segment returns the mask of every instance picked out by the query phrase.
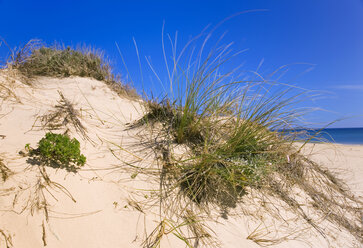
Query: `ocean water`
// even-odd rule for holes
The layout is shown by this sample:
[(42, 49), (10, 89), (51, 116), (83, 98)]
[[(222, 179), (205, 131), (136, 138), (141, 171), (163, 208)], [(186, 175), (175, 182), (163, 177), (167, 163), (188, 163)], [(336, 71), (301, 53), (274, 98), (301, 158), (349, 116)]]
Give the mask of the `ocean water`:
[[(327, 128), (320, 131), (321, 132), (315, 136), (310, 142), (329, 142), (343, 144), (363, 144), (363, 128)], [(306, 139), (306, 137), (310, 136), (316, 133), (320, 129), (296, 129), (294, 130), (290, 130), (286, 132), (290, 134), (296, 133), (298, 139)]]

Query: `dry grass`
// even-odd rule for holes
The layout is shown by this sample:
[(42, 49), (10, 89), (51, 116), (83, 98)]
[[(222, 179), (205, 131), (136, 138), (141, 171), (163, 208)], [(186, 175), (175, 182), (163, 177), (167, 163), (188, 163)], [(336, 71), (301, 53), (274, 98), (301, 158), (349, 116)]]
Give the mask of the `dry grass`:
[[(58, 91), (60, 98), (57, 105), (54, 106), (54, 110), (49, 111), (49, 113), (36, 117), (35, 123), (40, 121), (40, 128), (51, 131), (67, 128), (66, 133), (68, 132), (72, 126), (76, 132), (82, 136), (84, 140), (87, 140), (94, 144), (87, 134), (87, 130), (85, 126), (81, 123), (80, 116), (81, 116), (80, 111), (75, 108), (74, 104), (64, 97), (63, 92)], [(35, 127), (33, 124), (33, 128)]]
[[(28, 211), (32, 215), (37, 212), (42, 212), (45, 220), (48, 222), (49, 220), (49, 207), (51, 206), (51, 202), (57, 202), (58, 200), (56, 196), (58, 194), (63, 194), (69, 198), (74, 202), (76, 201), (70, 192), (62, 185), (58, 183), (51, 180), (47, 172), (45, 167), (40, 165), (35, 167), (31, 167), (23, 171), (25, 172), (27, 177), (34, 177), (35, 181), (30, 184), (19, 184), (17, 188), (11, 188), (10, 191), (5, 191), (3, 195), (8, 197), (13, 198), (11, 208), (12, 209), (7, 210), (20, 215), (26, 211)], [(20, 172), (16, 175), (21, 176)]]
[[(1, 211), (14, 213), (20, 215), (25, 213), (33, 215), (40, 212), (43, 217), (43, 222), (39, 224), (42, 226), (42, 232), (41, 236), (45, 246), (46, 244), (46, 230), (44, 221), (49, 222), (49, 209), (54, 203), (60, 201), (56, 198), (58, 194), (63, 194), (68, 197), (74, 202), (76, 201), (70, 192), (62, 185), (50, 179), (45, 167), (41, 165), (37, 166), (33, 166), (26, 168), (22, 171), (18, 171), (14, 176), (15, 176), (14, 182), (17, 182), (16, 187), (5, 188), (0, 190), (0, 196), (7, 198), (8, 206), (2, 206)], [(12, 236), (5, 233), (7, 232), (0, 229), (0, 246), (5, 243), (5, 247), (13, 247)], [(32, 178), (29, 180), (24, 180), (22, 177)], [(7, 176), (9, 175), (7, 171)]]
[(12, 69), (16, 69), (20, 71), (27, 83), (31, 84), (31, 79), (37, 76), (62, 77), (76, 76), (85, 77), (90, 77), (104, 82), (114, 91), (120, 96), (127, 97), (134, 99), (139, 97), (135, 90), (128, 85), (123, 84), (118, 77), (113, 74), (109, 62), (101, 51), (84, 46), (77, 49), (66, 47), (62, 44), (55, 43), (53, 46), (47, 46), (38, 40), (30, 40), (27, 44), (17, 49), (10, 49), (11, 53), (8, 59), (6, 67)]
[(15, 93), (13, 92), (15, 91), (2, 82), (0, 82), (0, 98), (2, 102), (9, 99), (13, 99), (18, 102), (19, 102), (19, 100)]
[[(315, 228), (323, 233), (325, 232), (319, 226), (319, 222), (316, 222), (312, 216), (302, 210), (300, 205), (304, 204), (294, 199), (292, 192), (292, 187), (297, 187), (302, 190), (308, 197), (309, 206), (313, 207), (318, 213), (322, 217), (335, 225), (345, 229), (355, 237), (359, 242), (363, 243), (363, 224), (361, 218), (363, 203), (350, 192), (349, 188), (345, 186), (344, 182), (335, 176), (329, 171), (324, 169), (318, 164), (308, 159), (301, 154), (297, 155), (293, 154), (290, 158), (290, 163), (282, 166), (278, 170), (279, 181), (275, 180), (270, 180), (270, 189), (272, 194), (275, 194), (283, 200), (299, 215)], [(328, 232), (322, 235), (329, 235)]]
[(17, 72), (16, 74), (15, 70), (11, 70), (1, 69), (0, 72), (0, 101), (1, 101), (0, 105), (1, 107), (4, 102), (8, 102), (19, 103), (21, 102), (19, 98), (16, 94), (16, 89), (17, 87), (16, 80), (18, 77)]
[(186, 211), (184, 218), (180, 222), (176, 222), (166, 218), (160, 221), (155, 228), (146, 238), (142, 244), (143, 247), (148, 248), (152, 248), (161, 247), (162, 241), (166, 237), (171, 234), (181, 241), (187, 247), (193, 248), (200, 247), (217, 247), (218, 243), (214, 240), (212, 236), (208, 231), (203, 222), (198, 219), (191, 211)]
[(13, 247), (12, 240), (12, 238), (10, 234), (8, 234), (4, 231), (0, 229), (0, 248), (4, 243), (4, 247), (9, 248)]
[(28, 207), (23, 210), (29, 209), (32, 216), (35, 212), (42, 211), (47, 222), (49, 221), (49, 208), (50, 204), (47, 198), (47, 195), (50, 195), (53, 200), (58, 201), (54, 193), (60, 192), (67, 196), (74, 202), (76, 201), (70, 192), (65, 187), (58, 183), (51, 180), (44, 166), (39, 166), (38, 169), (39, 174), (39, 178), (34, 186), (34, 191), (30, 193), (26, 206)]
[(5, 182), (13, 172), (6, 166), (2, 158), (0, 158), (0, 172), (3, 182)]

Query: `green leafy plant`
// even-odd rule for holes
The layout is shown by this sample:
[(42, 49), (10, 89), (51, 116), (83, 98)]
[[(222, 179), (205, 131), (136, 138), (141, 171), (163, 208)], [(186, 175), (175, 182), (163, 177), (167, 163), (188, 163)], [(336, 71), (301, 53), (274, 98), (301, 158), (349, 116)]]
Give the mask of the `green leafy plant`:
[[(44, 164), (53, 167), (60, 168), (64, 168), (70, 171), (74, 171), (74, 172), (84, 165), (86, 161), (86, 157), (80, 153), (80, 144), (78, 140), (74, 138), (72, 140), (67, 134), (56, 134), (49, 132), (39, 141), (37, 149), (30, 149), (30, 155), (34, 156)], [(29, 149), (29, 145), (25, 147)]]

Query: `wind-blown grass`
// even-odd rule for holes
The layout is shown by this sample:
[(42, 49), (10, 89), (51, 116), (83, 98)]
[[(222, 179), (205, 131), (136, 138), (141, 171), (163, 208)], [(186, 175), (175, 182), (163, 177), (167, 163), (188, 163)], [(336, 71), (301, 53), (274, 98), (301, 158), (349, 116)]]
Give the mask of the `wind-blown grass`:
[[(207, 213), (219, 207), (223, 217), (227, 218), (229, 210), (242, 203), (244, 195), (252, 190), (256, 190), (266, 195), (274, 196), (284, 202), (286, 209), (305, 221), (325, 238), (329, 239), (329, 233), (319, 226), (322, 218), (346, 230), (362, 243), (360, 213), (362, 203), (344, 187), (342, 182), (331, 173), (301, 154), (300, 150), (289, 136), (284, 136), (276, 131), (296, 127), (298, 118), (305, 113), (297, 110), (296, 104), (308, 98), (308, 92), (292, 86), (281, 84), (266, 79), (255, 73), (250, 81), (239, 72), (240, 68), (228, 70), (227, 62), (239, 54), (232, 54), (229, 46), (214, 45), (208, 53), (204, 51), (209, 35), (198, 50), (193, 47), (189, 55), (185, 55), (189, 44), (177, 55), (171, 41), (173, 55), (170, 61), (165, 58), (171, 91), (162, 100), (152, 99), (147, 102), (145, 115), (135, 126), (145, 125), (152, 134), (147, 144), (151, 145), (159, 155), (160, 165), (160, 202), (169, 202), (164, 205), (160, 204), (164, 213), (171, 212), (176, 216), (194, 205)], [(308, 200), (304, 203), (291, 192), (297, 189), (305, 193)], [(318, 218), (304, 209), (301, 205), (308, 205), (315, 209)]]
[(276, 84), (263, 79), (247, 81), (235, 76), (235, 70), (223, 73), (223, 66), (237, 54), (232, 54), (228, 47), (216, 46), (203, 59), (202, 50), (195, 56), (191, 54), (186, 68), (178, 64), (180, 57), (174, 57), (170, 78), (170, 88), (178, 89), (169, 98), (165, 98), (158, 104), (154, 101), (149, 101), (147, 107), (149, 111), (139, 122), (145, 123), (158, 121), (164, 124), (164, 132), (169, 133), (164, 137), (173, 137), (173, 140), (166, 141), (166, 145), (173, 143), (180, 145), (185, 145), (191, 149), (190, 157), (184, 161), (166, 161), (169, 165), (177, 162), (178, 166), (168, 166), (168, 170), (172, 170), (174, 175), (178, 175), (176, 179), (184, 193), (195, 202), (215, 203), (221, 206), (235, 206), (239, 198), (244, 192), (243, 188), (248, 185), (257, 184), (256, 180), (262, 180), (262, 175), (273, 169), (269, 164), (285, 161), (284, 156), (280, 155), (279, 148), (285, 141), (274, 129), (291, 124), (297, 113), (287, 109), (300, 98), (298, 94), (287, 97), (291, 89), (286, 89), (271, 95), (270, 90)]

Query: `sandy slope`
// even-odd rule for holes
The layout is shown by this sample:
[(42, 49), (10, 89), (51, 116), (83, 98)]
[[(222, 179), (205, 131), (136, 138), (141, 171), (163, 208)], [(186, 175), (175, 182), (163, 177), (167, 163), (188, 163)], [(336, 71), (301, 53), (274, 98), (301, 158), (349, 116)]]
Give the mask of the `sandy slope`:
[(350, 145), (332, 144), (327, 143), (323, 144), (308, 144), (304, 150), (305, 154), (310, 154), (311, 158), (320, 163), (334, 172), (342, 178), (348, 185), (353, 192), (358, 196), (363, 197), (363, 145)]
[[(39, 78), (32, 88), (3, 74), (0, 79), (15, 95), (10, 94), (0, 107), (0, 141), (0, 155), (6, 164), (14, 173), (4, 182), (0, 180), (0, 230), (11, 236), (14, 247), (56, 247), (140, 247), (147, 234), (151, 232), (160, 220), (156, 208), (142, 209), (132, 199), (147, 198), (159, 184), (146, 175), (132, 176), (128, 171), (127, 162), (140, 166), (152, 166), (154, 162), (153, 155), (140, 144), (137, 130), (129, 130), (127, 124), (141, 117), (143, 109), (140, 102), (120, 98), (103, 83), (96, 80), (85, 78), (67, 78), (63, 79)], [(70, 127), (70, 135), (77, 138), (81, 143), (81, 151), (87, 158), (87, 164), (76, 175), (60, 169), (47, 168), (46, 170), (53, 184), (40, 187), (41, 177), (37, 166), (27, 163), (27, 158), (19, 154), (29, 142), (33, 148), (46, 132), (40, 126), (39, 116), (43, 115), (54, 108), (60, 98), (58, 90), (73, 103), (80, 113), (82, 123), (87, 129), (87, 140)], [(312, 144), (306, 147), (305, 152), (311, 154), (315, 160), (323, 162), (327, 167), (338, 169), (341, 176), (347, 179), (349, 184), (357, 194), (362, 195), (363, 184), (362, 180), (363, 146), (337, 146), (333, 149), (326, 145), (314, 145), (311, 152)], [(247, 237), (256, 230), (264, 233), (258, 218), (247, 215), (232, 217), (226, 220), (219, 217), (207, 223), (219, 241), (222, 247), (261, 247)], [(295, 226), (299, 226), (299, 221), (279, 225), (279, 231), (286, 231), (286, 242), (279, 243), (274, 247), (330, 247), (327, 243), (312, 231), (305, 232), (300, 236), (293, 235)], [(163, 239), (161, 247), (185, 247), (174, 235), (168, 235)], [(342, 233), (333, 247), (351, 247), (350, 239)], [(0, 247), (5, 247), (3, 236), (0, 235)], [(244, 206), (234, 211), (248, 212)], [(1, 92), (4, 97), (6, 91), (2, 87)], [(253, 199), (251, 195), (246, 204)], [(46, 200), (46, 212), (44, 206)]]

